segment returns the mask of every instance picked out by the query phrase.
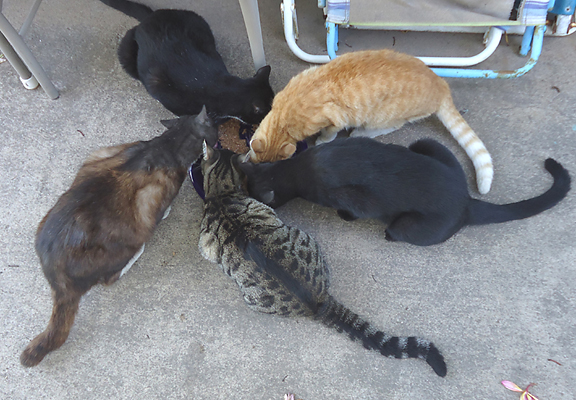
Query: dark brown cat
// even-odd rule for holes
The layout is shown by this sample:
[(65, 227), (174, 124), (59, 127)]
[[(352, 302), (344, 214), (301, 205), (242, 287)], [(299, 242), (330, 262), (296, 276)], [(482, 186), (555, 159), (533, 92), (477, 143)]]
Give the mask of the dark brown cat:
[(81, 296), (98, 283), (111, 284), (130, 268), (143, 251), (144, 243), (149, 240), (156, 226), (168, 209), (185, 179), (187, 168), (201, 153), (204, 139), (213, 146), (217, 140), (217, 132), (204, 108), (198, 116), (189, 116), (162, 122), (168, 129), (162, 135), (151, 140), (132, 143), (100, 149), (91, 154), (80, 169), (70, 189), (61, 196), (55, 205), (42, 220), (37, 230), (35, 246), (44, 273), (51, 287), (54, 301), (52, 315), (45, 331), (32, 340), (20, 356), (22, 365), (29, 367), (37, 365), (49, 352), (58, 348), (65, 342), (75, 318)]

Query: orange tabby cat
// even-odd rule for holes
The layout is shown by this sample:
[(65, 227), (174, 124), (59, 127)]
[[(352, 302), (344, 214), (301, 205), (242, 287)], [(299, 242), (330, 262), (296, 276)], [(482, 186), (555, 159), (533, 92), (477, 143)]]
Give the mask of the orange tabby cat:
[[(352, 52), (341, 56), (322, 66), (310, 68), (292, 78), (285, 88), (275, 96), (271, 112), (263, 120), (252, 138), (250, 155), (253, 162), (274, 161), (290, 157), (296, 150), (296, 142), (322, 131), (316, 144), (333, 140), (341, 129), (348, 127), (357, 127), (350, 136), (375, 136), (388, 133), (399, 128), (404, 124), (435, 114), (469, 155), (475, 167), (479, 192), (483, 194), (489, 192), (493, 176), (492, 160), (484, 145), (454, 106), (448, 84), (417, 58), (388, 50)], [(368, 128), (377, 131), (367, 132)]]

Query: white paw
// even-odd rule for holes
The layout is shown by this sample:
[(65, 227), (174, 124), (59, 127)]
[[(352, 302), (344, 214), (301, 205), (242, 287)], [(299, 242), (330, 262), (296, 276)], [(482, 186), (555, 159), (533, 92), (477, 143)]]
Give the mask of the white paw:
[(373, 138), (381, 135), (385, 135), (399, 129), (394, 127), (395, 128), (373, 129), (359, 128), (353, 129), (355, 130), (350, 133), (350, 137), (364, 137)]
[(163, 214), (162, 220), (166, 219), (170, 213), (171, 209), (172, 206), (170, 205), (165, 211), (164, 216)]
[(317, 138), (315, 144), (317, 145), (330, 142), (334, 140), (337, 136), (339, 131), (335, 131), (335, 133), (332, 129), (328, 129), (326, 128), (319, 131), (321, 132), (319, 136)]
[(130, 260), (122, 270), (119, 277), (120, 278), (129, 270), (142, 254), (144, 250), (145, 244), (142, 245), (142, 246), (137, 252)]
[(336, 138), (337, 134), (331, 135), (327, 135), (321, 134), (316, 140), (315, 145), (319, 145), (325, 143), (331, 142), (332, 141)]

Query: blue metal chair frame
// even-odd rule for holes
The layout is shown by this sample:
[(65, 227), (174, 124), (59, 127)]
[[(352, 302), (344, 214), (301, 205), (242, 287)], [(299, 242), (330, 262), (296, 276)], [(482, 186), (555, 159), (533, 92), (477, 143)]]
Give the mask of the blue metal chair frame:
[[(514, 71), (503, 71), (485, 70), (461, 68), (430, 68), (438, 75), (444, 77), (473, 78), (502, 79), (519, 77), (525, 74), (532, 69), (538, 60), (541, 53), (543, 43), (543, 39), (546, 28), (545, 24), (538, 26), (528, 26), (524, 34), (520, 51), (520, 55), (526, 56), (532, 48), (529, 60), (524, 66)], [(338, 25), (333, 23), (326, 23), (327, 33), (327, 47), (330, 60), (337, 57), (336, 52), (338, 49)]]
[[(444, 77), (475, 78), (497, 79), (514, 78), (522, 76), (532, 69), (539, 59), (542, 49), (544, 35), (547, 29), (546, 25), (538, 25), (536, 26), (526, 26), (523, 36), (521, 47), (519, 52), (521, 56), (527, 56), (530, 51), (530, 57), (524, 66), (514, 71), (483, 70), (479, 69), (461, 68), (430, 68), (438, 75)], [(557, 19), (562, 19), (564, 26), (568, 24), (574, 14), (576, 6), (576, 0), (551, 0), (548, 5), (549, 12), (556, 15)], [(326, 24), (327, 33), (326, 42), (329, 59), (334, 59), (338, 50), (338, 37), (339, 25), (328, 21)], [(319, 0), (319, 6), (326, 5), (325, 0)], [(510, 27), (496, 27), (505, 31)], [(320, 61), (317, 55), (312, 57), (317, 57), (318, 62), (326, 62), (326, 60)]]

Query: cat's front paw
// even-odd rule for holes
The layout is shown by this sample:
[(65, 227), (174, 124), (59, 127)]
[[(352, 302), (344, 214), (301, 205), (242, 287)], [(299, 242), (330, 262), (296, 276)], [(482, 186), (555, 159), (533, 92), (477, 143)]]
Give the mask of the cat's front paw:
[(338, 131), (334, 132), (325, 130), (322, 130), (320, 135), (316, 138), (315, 145), (319, 145), (325, 143), (331, 142), (332, 141), (337, 137)]
[(385, 238), (387, 241), (394, 242), (397, 240), (395, 239), (394, 239), (388, 231), (387, 229), (385, 232)]
[(337, 213), (340, 217), (341, 218), (346, 221), (353, 221), (357, 219), (358, 218), (348, 211), (346, 210), (340, 209), (336, 211), (338, 212)]

